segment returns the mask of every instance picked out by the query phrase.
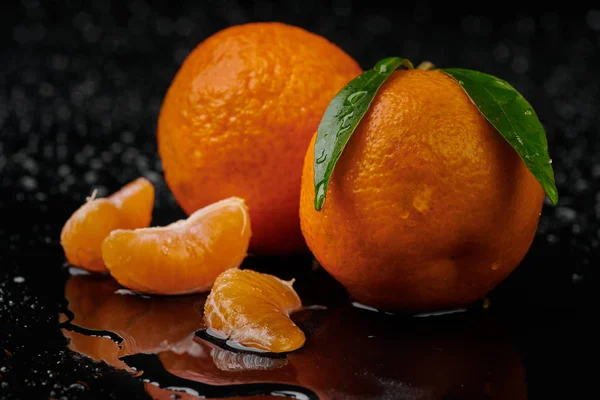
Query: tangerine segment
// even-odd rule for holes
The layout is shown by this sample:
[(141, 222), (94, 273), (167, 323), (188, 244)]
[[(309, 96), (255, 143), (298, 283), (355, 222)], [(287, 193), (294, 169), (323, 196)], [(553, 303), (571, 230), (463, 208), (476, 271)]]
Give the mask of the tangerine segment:
[(87, 269), (87, 270), (99, 272), (106, 271), (101, 255), (101, 246), (102, 242), (113, 230), (118, 228), (121, 224), (121, 216), (119, 211), (113, 203), (106, 199), (95, 199), (88, 202), (75, 211), (64, 226), (61, 235), (61, 245), (70, 264)]
[(99, 272), (106, 271), (101, 252), (101, 243), (113, 230), (121, 228), (139, 228), (148, 226), (150, 223), (154, 197), (154, 189), (151, 183), (144, 178), (140, 178), (128, 184), (108, 198), (97, 199), (91, 198), (71, 215), (63, 227), (60, 240), (66, 257), (70, 264), (92, 271)]
[(154, 200), (154, 187), (146, 178), (139, 178), (129, 183), (109, 197), (109, 200), (122, 211), (124, 225), (119, 228), (132, 229), (147, 227), (150, 225)]
[(217, 335), (231, 339), (243, 345), (276, 353), (293, 351), (303, 346), (305, 339), (305, 335), (294, 323), (289, 317), (290, 313), (301, 308), (301, 300), (292, 286), (293, 281), (284, 281), (274, 276), (250, 270), (242, 270), (236, 269), (223, 272), (216, 280), (213, 288), (209, 295), (205, 304), (204, 320), (208, 327)]
[(242, 198), (232, 197), (212, 204), (195, 212), (185, 220), (181, 220), (164, 227), (156, 227), (131, 230), (116, 229), (102, 243), (102, 253), (104, 261), (111, 274), (121, 285), (139, 292), (171, 295), (207, 291), (220, 273), (230, 268), (237, 268), (246, 256), (251, 234), (249, 211)]

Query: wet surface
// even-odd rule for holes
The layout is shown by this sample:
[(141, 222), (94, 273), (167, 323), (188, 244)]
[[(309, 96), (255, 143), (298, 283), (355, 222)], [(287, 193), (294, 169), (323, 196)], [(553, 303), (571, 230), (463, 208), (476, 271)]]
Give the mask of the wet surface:
[(261, 394), (284, 393), (298, 399), (335, 398), (452, 398), (527, 399), (527, 388), (524, 368), (510, 338), (499, 324), (494, 314), (476, 305), (470, 310), (443, 316), (413, 316), (379, 313), (352, 307), (340, 287), (321, 270), (311, 271), (307, 259), (288, 266), (288, 273), (297, 277), (300, 297), (309, 298), (307, 290), (314, 291), (317, 282), (326, 282), (319, 307), (308, 307), (292, 316), (307, 335), (306, 345), (300, 350), (284, 355), (250, 353), (228, 348), (223, 340), (216, 340), (205, 334), (202, 319), (204, 295), (166, 298), (118, 294), (119, 286), (109, 277), (90, 275), (68, 277), (64, 294), (68, 302), (67, 320), (61, 326), (70, 349), (91, 358), (131, 372), (165, 398), (176, 392), (193, 393), (215, 398)]
[[(329, 397), (433, 399), (586, 398), (596, 391), (592, 355), (598, 339), (593, 320), (597, 313), (600, 215), (600, 77), (600, 10), (574, 7), (558, 12), (516, 12), (508, 6), (483, 16), (478, 10), (439, 11), (419, 1), (398, 14), (375, 7), (368, 9), (351, 2), (288, 2), (243, 4), (239, 2), (183, 2), (177, 7), (161, 2), (43, 2), (28, 0), (0, 6), (0, 311), (0, 399), (122, 399), (175, 398), (172, 388), (187, 388), (176, 395), (192, 400), (195, 394), (217, 396), (268, 393)], [(155, 126), (162, 97), (182, 60), (198, 41), (231, 24), (271, 18), (296, 24), (323, 35), (342, 46), (366, 68), (385, 56), (400, 55), (418, 62), (427, 58), (441, 66), (459, 66), (490, 72), (512, 83), (530, 100), (546, 129), (560, 197), (559, 207), (545, 206), (532, 248), (518, 269), (490, 295), (490, 308), (432, 318), (403, 318), (354, 308), (341, 288), (321, 271), (313, 271), (310, 258), (249, 259), (244, 267), (276, 272), (281, 278), (297, 278), (296, 286), (306, 305), (327, 305), (327, 310), (307, 310), (293, 316), (309, 335), (305, 348), (280, 360), (252, 357), (225, 350), (193, 334), (201, 325), (202, 296), (156, 300), (118, 293), (109, 278), (70, 275), (57, 239), (64, 221), (96, 187), (101, 197), (143, 174), (158, 188), (153, 224), (165, 224), (183, 216), (166, 187), (156, 151)], [(121, 348), (109, 338), (113, 333), (122, 339)]]

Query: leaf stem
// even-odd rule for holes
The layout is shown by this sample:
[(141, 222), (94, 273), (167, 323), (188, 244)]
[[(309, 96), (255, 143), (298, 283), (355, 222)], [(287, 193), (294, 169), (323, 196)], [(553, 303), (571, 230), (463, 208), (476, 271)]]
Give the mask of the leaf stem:
[(435, 68), (435, 65), (432, 63), (428, 61), (422, 61), (416, 68), (416, 69), (423, 70), (430, 70)]

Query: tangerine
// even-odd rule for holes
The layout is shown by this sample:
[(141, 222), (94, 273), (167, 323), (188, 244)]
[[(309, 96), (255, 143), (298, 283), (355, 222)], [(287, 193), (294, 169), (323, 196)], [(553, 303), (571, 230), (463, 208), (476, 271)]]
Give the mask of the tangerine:
[(362, 72), (358, 64), (342, 50), (325, 38), (297, 27), (279, 23), (250, 23), (227, 28), (206, 39), (195, 48), (181, 66), (167, 92), (160, 111), (157, 132), (158, 146), (167, 184), (182, 208), (189, 214), (202, 207), (226, 197), (237, 196), (244, 198), (249, 206), (254, 230), (250, 248), (253, 253), (278, 253), (293, 252), (306, 248), (299, 227), (298, 209), (302, 161), (311, 136), (316, 129), (330, 99), (349, 81)]
[(316, 212), (313, 201), (315, 196), (313, 167), (315, 135), (306, 154), (303, 170), (300, 213), (302, 230), (309, 247), (320, 264), (347, 288), (350, 294), (360, 302), (377, 308), (415, 311), (461, 307), (480, 299), (513, 271), (527, 252), (535, 234), (544, 198), (544, 191), (516, 152), (481, 114), (457, 82), (439, 70), (415, 70), (398, 70), (384, 83), (364, 117), (351, 137), (334, 170), (322, 212)]
[(301, 308), (301, 300), (292, 286), (293, 281), (284, 281), (274, 276), (250, 270), (231, 269), (224, 272), (218, 277), (205, 303), (204, 316), (205, 323), (215, 336), (232, 340), (242, 345), (274, 353), (289, 352), (302, 347), (305, 341), (305, 335), (294, 323), (289, 317), (290, 313)]
[(247, 207), (243, 199), (233, 197), (220, 201), (198, 210), (184, 220), (178, 221), (164, 227), (154, 227), (131, 230), (116, 229), (102, 243), (102, 256), (111, 275), (124, 287), (143, 293), (172, 295), (206, 291), (210, 289), (216, 277), (226, 269), (238, 267), (246, 256), (251, 233), (250, 220)]
[(151, 183), (145, 178), (137, 178), (107, 198), (95, 198), (95, 194), (69, 217), (62, 230), (60, 240), (66, 257), (70, 264), (95, 272), (105, 272), (106, 268), (102, 259), (101, 250), (102, 241), (114, 230), (120, 228), (130, 229), (146, 227), (150, 224), (154, 198), (154, 189)]

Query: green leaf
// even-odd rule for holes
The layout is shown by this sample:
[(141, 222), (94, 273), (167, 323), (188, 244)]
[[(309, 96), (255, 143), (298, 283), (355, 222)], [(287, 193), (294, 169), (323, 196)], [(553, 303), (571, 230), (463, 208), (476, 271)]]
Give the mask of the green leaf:
[(558, 203), (558, 193), (555, 183), (554, 175), (548, 151), (548, 146), (545, 131), (534, 110), (524, 97), (513, 87), (507, 82), (485, 73), (471, 70), (470, 69), (440, 69), (457, 81), (462, 87), (481, 113), (519, 154), (528, 168), (540, 183), (554, 205)]
[(367, 71), (351, 81), (333, 98), (325, 112), (318, 129), (314, 150), (314, 163), (315, 209), (320, 212), (324, 203), (328, 187), (334, 168), (351, 136), (367, 111), (380, 87), (388, 78), (394, 70), (401, 66), (412, 69), (414, 65), (407, 59), (396, 57), (384, 58), (376, 64), (373, 69)]

